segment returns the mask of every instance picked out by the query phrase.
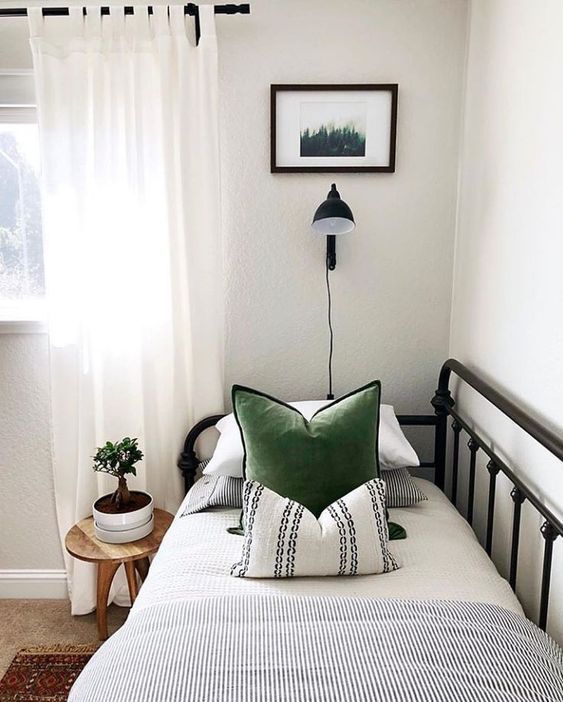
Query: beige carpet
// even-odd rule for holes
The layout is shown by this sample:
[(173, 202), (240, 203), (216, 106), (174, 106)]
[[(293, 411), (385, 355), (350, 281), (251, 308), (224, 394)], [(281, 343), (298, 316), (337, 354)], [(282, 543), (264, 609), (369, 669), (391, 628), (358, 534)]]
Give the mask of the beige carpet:
[[(63, 600), (5, 600), (0, 600), (0, 678), (4, 674), (12, 659), (19, 649), (35, 645), (58, 644), (89, 644), (98, 642), (95, 613), (78, 617), (70, 616), (70, 602)], [(130, 608), (122, 608), (112, 605), (108, 609), (108, 627), (110, 635), (124, 623)]]

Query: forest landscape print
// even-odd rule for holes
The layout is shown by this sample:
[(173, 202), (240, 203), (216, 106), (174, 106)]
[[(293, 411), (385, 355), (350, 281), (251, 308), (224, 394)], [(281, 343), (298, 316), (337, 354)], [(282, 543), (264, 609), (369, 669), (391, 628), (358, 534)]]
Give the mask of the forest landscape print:
[(270, 173), (326, 173), (395, 172), (398, 90), (397, 83), (375, 84), (299, 84), (270, 84)]
[(364, 157), (366, 152), (366, 120), (367, 106), (365, 102), (302, 102), (300, 108), (300, 157)]

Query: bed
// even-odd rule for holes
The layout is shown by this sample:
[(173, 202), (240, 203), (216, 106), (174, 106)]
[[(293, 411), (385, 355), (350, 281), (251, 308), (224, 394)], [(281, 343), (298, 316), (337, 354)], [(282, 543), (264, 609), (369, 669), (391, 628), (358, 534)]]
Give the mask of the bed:
[[(400, 417), (403, 424), (429, 425), (435, 431), (435, 483), (416, 479), (429, 501), (411, 507), (390, 510), (390, 518), (406, 527), (408, 539), (391, 543), (392, 552), (402, 560), (403, 568), (385, 575), (286, 579), (242, 579), (229, 576), (230, 567), (240, 555), (241, 538), (226, 532), (238, 522), (240, 510), (219, 507), (184, 516), (181, 506), (124, 626), (103, 645), (78, 678), (69, 696), (71, 702), (185, 700), (471, 700), (563, 701), (563, 653), (556, 643), (525, 617), (510, 584), (500, 576), (468, 524), (455, 508), (459, 435), (466, 430), (472, 439), (470, 481), (474, 481), (476, 450), (490, 452), (491, 491), (499, 470), (514, 478), (516, 490), (514, 523), (516, 539), (519, 531), (519, 497), (524, 494), (544, 515), (545, 548), (540, 618), (547, 616), (553, 539), (563, 533), (560, 523), (457, 414), (448, 386), (450, 372), (456, 372), (538, 440), (563, 454), (563, 445), (544, 428), (526, 424), (529, 418), (457, 362), (448, 361), (441, 373), (440, 385), (433, 402), (435, 415)], [(199, 462), (194, 448), (199, 435), (217, 421), (215, 417), (203, 421), (188, 434), (180, 462), (188, 489), (192, 485)], [(448, 417), (454, 419), (452, 469), (449, 481), (453, 502), (444, 495)], [(487, 543), (493, 527), (494, 508), (489, 514)], [(510, 570), (517, 567), (517, 543)], [(469, 486), (469, 499), (474, 501), (474, 490)]]

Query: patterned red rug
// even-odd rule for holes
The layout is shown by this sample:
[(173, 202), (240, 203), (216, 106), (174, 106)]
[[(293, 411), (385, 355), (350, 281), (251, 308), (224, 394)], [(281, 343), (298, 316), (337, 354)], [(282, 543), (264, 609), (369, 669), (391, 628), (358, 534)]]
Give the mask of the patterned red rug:
[(22, 649), (15, 656), (0, 683), (0, 702), (66, 702), (71, 687), (81, 671), (98, 647), (97, 645), (76, 645), (74, 646), (44, 646)]

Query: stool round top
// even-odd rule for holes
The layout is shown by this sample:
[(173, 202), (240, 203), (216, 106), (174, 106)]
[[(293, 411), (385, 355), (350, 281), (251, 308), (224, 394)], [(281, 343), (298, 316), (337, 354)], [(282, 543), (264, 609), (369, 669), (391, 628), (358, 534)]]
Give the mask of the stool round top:
[(113, 544), (102, 542), (96, 538), (94, 530), (94, 521), (92, 516), (82, 520), (73, 526), (66, 535), (65, 544), (67, 551), (77, 559), (89, 562), (108, 561), (117, 561), (121, 562), (134, 561), (149, 556), (157, 551), (166, 532), (173, 520), (173, 515), (163, 510), (154, 509), (154, 528), (152, 533), (137, 541), (120, 544)]

